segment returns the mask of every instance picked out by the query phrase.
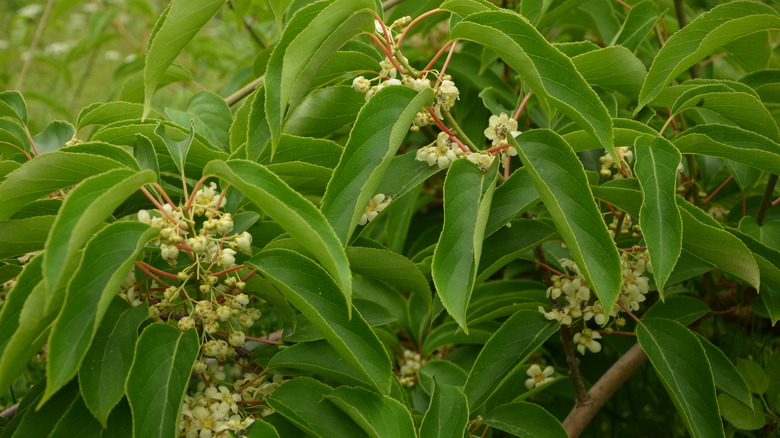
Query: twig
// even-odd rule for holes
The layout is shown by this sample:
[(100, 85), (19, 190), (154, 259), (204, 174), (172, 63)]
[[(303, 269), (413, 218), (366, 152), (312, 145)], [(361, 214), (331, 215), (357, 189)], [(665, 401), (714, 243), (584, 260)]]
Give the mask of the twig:
[(239, 102), (253, 92), (264, 80), (264, 75), (249, 83), (231, 95), (224, 99), (228, 106), (232, 106)]
[[(254, 40), (255, 40), (262, 50), (266, 50), (266, 45), (261, 38), (254, 29), (249, 22), (247, 22), (243, 16), (240, 17), (243, 24), (250, 34)], [(235, 9), (231, 1), (228, 1), (229, 8), (235, 12)]]
[(778, 179), (778, 175), (772, 174), (769, 178), (764, 194), (762, 198), (758, 213), (757, 212), (756, 220), (759, 226), (762, 225), (769, 207), (770, 207), (772, 195)]
[(560, 335), (566, 355), (566, 359), (569, 366), (569, 376), (572, 380), (574, 384), (576, 393), (576, 400), (575, 407), (588, 404), (590, 399), (590, 395), (585, 387), (579, 367), (580, 361), (576, 356), (573, 344), (573, 338), (571, 333), (569, 327), (565, 325), (561, 325), (560, 330)]
[(589, 399), (587, 403), (576, 404), (563, 422), (564, 427), (571, 438), (578, 437), (596, 414), (606, 402), (627, 379), (647, 360), (647, 356), (642, 349), (639, 344), (635, 344), (617, 361), (609, 369), (591, 388), (588, 392)]
[(0, 412), (0, 418), (4, 418), (4, 419), (8, 420), (12, 419), (18, 409), (19, 403), (15, 403), (15, 404), (4, 410), (4, 411)]
[(32, 40), (29, 51), (29, 57), (25, 62), (19, 75), (15, 89), (21, 92), (24, 81), (35, 54), (40, 37), (47, 22), (53, 8), (55, 0), (49, 0), (39, 22)]

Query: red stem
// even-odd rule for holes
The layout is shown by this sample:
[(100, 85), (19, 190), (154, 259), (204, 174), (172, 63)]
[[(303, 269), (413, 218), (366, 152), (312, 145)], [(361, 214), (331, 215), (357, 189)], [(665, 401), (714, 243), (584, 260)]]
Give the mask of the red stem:
[[(374, 15), (377, 22), (379, 22), (383, 30), (383, 33), (387, 44), (386, 48), (387, 46), (388, 51), (392, 51), (392, 45), (390, 40), (389, 33), (387, 28), (381, 19), (375, 11), (371, 10), (370, 12)], [(401, 71), (399, 68), (398, 72), (400, 73)]]
[(155, 275), (147, 269), (141, 264), (136, 263), (136, 266), (148, 276), (153, 279), (157, 283), (167, 287), (170, 287), (170, 285)]
[(452, 55), (453, 55), (456, 44), (452, 44), (450, 48), (450, 50), (443, 66), (436, 83), (434, 90), (438, 89), (442, 79), (444, 76), (449, 63), (450, 63)]
[(780, 204), (780, 197), (779, 197), (774, 201), (773, 201), (771, 205), (774, 206), (775, 206), (779, 204)]
[(254, 337), (246, 336), (245, 338), (246, 340), (259, 342), (267, 344), (278, 345), (284, 345), (284, 342), (274, 341), (267, 339)]
[(533, 262), (553, 273), (562, 277), (568, 277), (567, 275), (559, 271), (540, 261), (536, 260)]
[(624, 306), (621, 304), (619, 300), (615, 302), (617, 303), (616, 304), (633, 319), (638, 323), (641, 323), (639, 319), (630, 311)]
[(665, 42), (668, 40), (667, 31), (663, 17), (661, 17), (661, 22), (663, 31), (664, 41)]
[(396, 61), (392, 55), (382, 43), (374, 34), (370, 34), (371, 38), (379, 45), (380, 49), (384, 52), (386, 56), (391, 62), (396, 69), (398, 73), (403, 74), (403, 71)]
[(267, 371), (267, 368), (260, 373), (252, 380), (240, 388), (234, 391), (234, 393), (240, 393), (242, 392), (263, 376)]
[(716, 314), (724, 314), (732, 312), (736, 310), (742, 306), (739, 304), (734, 307), (730, 309), (718, 311), (712, 311), (709, 313)]
[(643, 246), (639, 247), (635, 247), (624, 249), (622, 249), (622, 251), (627, 252), (634, 252), (647, 250), (647, 248), (646, 246)]
[(185, 211), (189, 211), (193, 201), (195, 195), (199, 189), (205, 182), (208, 177), (209, 176), (204, 176), (204, 177), (200, 179), (193, 189), (192, 192), (192, 196), (190, 196), (185, 206)]
[(509, 154), (506, 154), (506, 163), (504, 167), (504, 179), (506, 180), (509, 178), (510, 174), (510, 158)]
[(454, 133), (449, 130), (438, 117), (436, 117), (435, 113), (432, 108), (428, 107), (426, 109), (432, 117), (439, 128), (448, 135), (450, 139), (458, 145), (463, 152), (468, 153), (472, 152), (457, 138), (457, 137)]
[(402, 33), (398, 39), (397, 44), (400, 53), (401, 48), (401, 44), (406, 35), (413, 26), (426, 17), (438, 12), (443, 11), (444, 10), (436, 8), (421, 15), (412, 21), (406, 28)]
[[(162, 206), (149, 192), (146, 188), (142, 187), (139, 189), (146, 195), (159, 211), (169, 219), (175, 225), (180, 226), (176, 219), (171, 216)], [(172, 203), (170, 207), (173, 207)], [(181, 228), (185, 230), (187, 228)]]
[(609, 203), (605, 202), (605, 204), (607, 207), (616, 218), (618, 215), (618, 213), (616, 211)]
[(742, 215), (743, 217), (746, 216), (746, 198), (744, 194), (742, 196)]
[(215, 276), (220, 276), (228, 273), (231, 272), (245, 268), (245, 266), (243, 265), (238, 265), (213, 274)]
[(457, 40), (450, 40), (449, 42), (444, 45), (429, 63), (423, 70), (420, 75), (421, 78), (424, 74), (424, 72), (429, 70), (435, 63), (448, 47), (453, 44)]
[(154, 182), (153, 186), (158, 189), (158, 190), (162, 195), (165, 200), (172, 206), (176, 205), (167, 194), (163, 188), (159, 185), (155, 183)]
[(533, 94), (533, 92), (529, 92), (522, 100), (518, 109), (514, 115), (513, 118), (516, 122), (518, 120), (521, 113), (525, 107), (528, 101)]
[(706, 204), (718, 193), (732, 180), (733, 180), (733, 176), (729, 176), (726, 180), (711, 193), (703, 202), (703, 204)]
[(160, 270), (146, 263), (138, 261), (137, 262), (136, 260), (135, 265), (140, 267), (142, 265), (146, 268), (155, 273), (172, 279), (179, 279), (176, 275)]
[(631, 336), (635, 337), (637, 335), (636, 334), (632, 332), (618, 331), (613, 331), (608, 333), (604, 330), (597, 330), (595, 331), (601, 334), (611, 334), (618, 335)]
[(630, 10), (633, 8), (622, 0), (615, 0), (616, 2), (625, 8), (629, 10)]
[(502, 150), (507, 148), (511, 146), (507, 143), (503, 143), (505, 144), (502, 144), (493, 148), (489, 149), (488, 152), (494, 155), (495, 155)]

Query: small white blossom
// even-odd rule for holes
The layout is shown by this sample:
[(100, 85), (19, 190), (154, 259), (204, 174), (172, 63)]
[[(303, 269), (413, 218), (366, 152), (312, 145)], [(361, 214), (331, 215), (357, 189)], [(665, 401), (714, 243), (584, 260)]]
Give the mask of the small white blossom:
[[(489, 127), (484, 130), (485, 136), (490, 140), (494, 146), (506, 140), (507, 134), (517, 131), (517, 121), (508, 117), (506, 113), (502, 112), (499, 116), (493, 115), (489, 118)], [(514, 156), (518, 153), (510, 145), (509, 149), (511, 149), (515, 152), (509, 154)]]
[(596, 340), (601, 339), (601, 334), (589, 329), (584, 329), (583, 331), (574, 335), (573, 340), (577, 347), (576, 347), (580, 354), (585, 355), (586, 348), (593, 353), (597, 353), (601, 351), (601, 344)]
[(525, 382), (525, 387), (529, 390), (542, 385), (551, 381), (555, 379), (550, 377), (554, 372), (554, 368), (551, 366), (547, 366), (543, 371), (540, 366), (536, 364), (530, 366), (526, 373), (530, 377)]
[(359, 76), (353, 80), (352, 86), (355, 91), (364, 94), (370, 89), (371, 85), (370, 81), (363, 77), (364, 76)]
[(368, 205), (365, 210), (358, 223), (360, 225), (365, 225), (372, 220), (382, 211), (388, 206), (392, 199), (390, 197), (380, 193), (376, 195), (370, 200)]

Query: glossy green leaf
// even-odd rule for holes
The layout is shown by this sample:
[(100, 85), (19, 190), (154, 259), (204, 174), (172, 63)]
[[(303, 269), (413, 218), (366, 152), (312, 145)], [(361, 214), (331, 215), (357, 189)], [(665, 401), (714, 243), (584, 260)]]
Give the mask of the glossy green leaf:
[[(23, 416), (19, 424), (13, 434), (2, 433), (2, 438), (22, 438), (44, 436), (48, 437), (59, 422), (75, 402), (79, 399), (78, 394), (78, 384), (74, 381), (69, 384), (65, 389), (47, 403), (41, 407), (36, 409), (35, 405), (31, 405), (27, 409), (23, 411)], [(31, 402), (35, 403), (40, 399), (37, 397)]]
[(350, 86), (340, 85), (318, 89), (307, 95), (299, 106), (292, 111), (285, 126), (285, 133), (301, 136), (312, 137), (326, 137), (346, 131), (348, 125), (354, 122), (360, 110), (366, 102), (363, 95), (357, 92)]
[(71, 140), (75, 133), (75, 129), (70, 123), (60, 120), (56, 120), (49, 123), (44, 130), (32, 137), (39, 154), (55, 151), (65, 146), (67, 142)]
[(103, 427), (92, 415), (85, 405), (82, 397), (77, 397), (59, 420), (49, 436), (51, 438), (70, 438), (75, 436), (82, 437), (92, 437), (99, 436), (103, 429)]
[(780, 85), (778, 79), (780, 76), (780, 70), (776, 69), (764, 69), (748, 74), (739, 79), (740, 83), (744, 83), (754, 90), (763, 102), (768, 103), (780, 103)]
[(738, 238), (719, 228), (703, 222), (701, 218), (695, 217), (690, 210), (699, 208), (685, 205), (680, 210), (683, 222), (683, 247), (695, 256), (714, 265), (720, 269), (736, 276), (754, 287), (758, 288), (760, 284), (760, 274), (757, 264), (750, 251)]
[(225, 0), (174, 0), (169, 4), (156, 23), (147, 43), (144, 74), (144, 104), (143, 119), (151, 112), (151, 99), (158, 84), (172, 63), (183, 49), (195, 35), (225, 4)]
[[(294, 135), (283, 134), (273, 158), (273, 163), (295, 162), (296, 161), (317, 165), (332, 169), (337, 166), (344, 148), (340, 145), (330, 140), (319, 138), (292, 136)], [(257, 160), (261, 164), (271, 164), (270, 149), (263, 149)]]
[(442, 170), (437, 166), (429, 166), (427, 163), (416, 160), (416, 150), (397, 156), (392, 159), (383, 179), (376, 192), (383, 193), (391, 193), (397, 198), (402, 196), (421, 184), (421, 183)]
[(344, 43), (360, 33), (374, 33), (374, 17), (369, 11), (375, 9), (375, 3), (371, 0), (329, 0), (308, 5), (293, 15), (272, 54), (265, 75), (265, 107), (272, 140), (272, 152), (278, 142), (288, 108), (293, 109), (300, 103), (316, 73)]
[(54, 221), (55, 216), (48, 215), (44, 216), (37, 216), (21, 219), (0, 221), (0, 235), (4, 236), (3, 240), (3, 244), (0, 248), (0, 257), (20, 256), (26, 253), (43, 249), (46, 237)]
[(292, 369), (314, 374), (344, 384), (354, 386), (373, 387), (372, 383), (357, 371), (327, 342), (323, 340), (298, 343), (283, 349), (274, 355), (268, 364), (269, 369), (279, 368), (283, 370)]
[(140, 134), (136, 136), (136, 140), (133, 146), (133, 154), (141, 170), (145, 170), (149, 169), (155, 173), (157, 177), (158, 184), (160, 180), (159, 173), (159, 165), (153, 143), (148, 138)]
[(420, 438), (441, 438), (460, 437), (463, 435), (465, 428), (469, 416), (467, 399), (463, 392), (454, 386), (434, 382), (434, 388), (431, 397), (430, 404), (424, 416), (419, 430)]
[(270, 424), (264, 421), (260, 420), (256, 420), (247, 430), (246, 438), (280, 438), (275, 428)]
[[(43, 264), (44, 281), (49, 289), (53, 290), (62, 280), (63, 268), (74, 255), (77, 250), (101, 227), (104, 220), (128, 197), (145, 184), (156, 181), (156, 175), (150, 171), (136, 172), (125, 169), (116, 169), (88, 178), (71, 191), (63, 204), (50, 232), (45, 248)], [(46, 302), (51, 303), (52, 296)]]
[(142, 333), (136, 346), (133, 363), (126, 381), (126, 392), (133, 416), (133, 429), (135, 437), (166, 438), (175, 435), (178, 431), (181, 406), (190, 378), (190, 372), (198, 355), (199, 344), (196, 330), (189, 330), (183, 333), (176, 328), (166, 324), (156, 323), (147, 327)]
[(468, 376), (465, 370), (453, 362), (447, 360), (435, 359), (430, 359), (424, 363), (417, 374), (417, 384), (420, 384), (426, 394), (431, 395), (433, 391), (434, 383), (434, 378), (436, 383), (450, 385), (462, 390)]
[(509, 178), (496, 188), (493, 198), (487, 224), (485, 230), (486, 237), (491, 235), (503, 227), (517, 215), (539, 202), (539, 196), (533, 184), (533, 181), (525, 168), (521, 168), (513, 171)]
[(516, 368), (526, 361), (550, 336), (557, 332), (560, 325), (556, 322), (549, 321), (537, 310), (520, 310), (503, 323), (500, 329), (496, 331), (479, 354), (472, 368), (464, 388), (464, 392), (469, 399), (469, 410), (472, 412), (479, 408), (512, 372)]
[(25, 152), (30, 155), (34, 155), (34, 152), (31, 147), (30, 141), (24, 128), (14, 121), (8, 119), (0, 118), (0, 150), (6, 155), (11, 156)]
[(28, 113), (26, 104), (22, 95), (19, 91), (11, 90), (0, 92), (0, 117), (9, 117), (20, 121), (21, 123), (26, 125), (28, 121)]
[(75, 375), (86, 354), (111, 301), (131, 268), (136, 257), (142, 250), (147, 241), (159, 233), (159, 230), (151, 228), (144, 223), (134, 222), (117, 222), (107, 226), (94, 235), (87, 244), (82, 255), (81, 264), (69, 281), (64, 304), (50, 334), (47, 367), (47, 389), (41, 401), (45, 401)]
[(504, 227), (484, 241), (482, 256), (478, 270), (477, 283), (484, 281), (504, 266), (545, 241), (552, 239), (559, 238), (556, 230), (550, 224), (534, 220), (518, 220), (511, 223), (511, 227)]
[(83, 143), (72, 145), (62, 149), (63, 152), (70, 153), (83, 153), (100, 156), (112, 159), (133, 170), (141, 170), (133, 155), (122, 147), (99, 141), (92, 141)]
[(147, 305), (141, 306), (131, 309), (123, 298), (115, 297), (111, 302), (91, 345), (78, 371), (80, 388), (85, 403), (94, 416), (104, 425), (110, 422), (109, 415), (122, 398), (125, 392), (124, 383), (130, 370), (138, 334), (138, 326), (150, 316)]
[(415, 437), (414, 423), (411, 415), (407, 408), (398, 401), (388, 396), (375, 393), (362, 388), (353, 388), (342, 386), (325, 395), (325, 398), (342, 410), (372, 438)]
[(282, 24), (285, 12), (292, 0), (269, 0), (269, 5), (276, 19), (277, 27), (280, 33), (282, 32)]
[(525, 438), (567, 438), (568, 434), (559, 421), (545, 409), (536, 404), (525, 402), (515, 402), (500, 406), (490, 411), (485, 418), (484, 423), (496, 429), (505, 431), (515, 436)]
[(401, 86), (389, 86), (375, 93), (362, 109), (358, 116), (338, 165), (323, 197), (321, 209), (342, 242), (348, 242), (370, 199), (376, 195), (376, 190), (391, 161), (406, 135), (417, 113), (425, 106), (431, 105), (433, 100), (433, 92), (428, 90), (418, 93), (410, 88)]
[(739, 358), (737, 360), (737, 368), (745, 379), (752, 393), (759, 395), (763, 395), (768, 390), (771, 380), (771, 379), (764, 369), (759, 364), (752, 360)]
[(4, 353), (4, 351), (16, 330), (19, 324), (19, 318), (25, 302), (34, 289), (42, 281), (41, 270), (42, 256), (36, 256), (27, 263), (17, 278), (16, 286), (6, 295), (3, 306), (0, 310), (0, 353)]
[[(366, 73), (375, 72), (377, 68), (377, 62), (375, 58), (365, 53), (349, 50), (340, 50), (332, 55), (313, 80), (310, 86), (313, 88), (317, 88), (340, 81), (345, 74)], [(363, 97), (362, 93), (357, 94)]]
[(472, 345), (481, 345), (488, 341), (490, 338), (499, 327), (497, 323), (475, 323), (470, 329), (468, 334), (464, 333), (458, 324), (452, 321), (437, 326), (426, 335), (424, 340), (422, 352), (426, 356), (432, 353), (438, 348), (447, 345), (467, 344)]
[(659, 291), (663, 298), (663, 288), (676, 263), (682, 249), (682, 221), (676, 200), (676, 190), (677, 168), (681, 161), (681, 153), (667, 140), (659, 136), (650, 146), (643, 138), (638, 138), (635, 146), (636, 160), (634, 170), (642, 188), (643, 200), (639, 218), (653, 268), (653, 275)]
[(754, 409), (752, 395), (747, 383), (737, 369), (722, 351), (701, 335), (697, 335), (700, 342), (705, 350), (708, 360), (711, 365), (714, 378), (714, 383), (717, 388), (743, 403), (747, 408)]
[(273, 219), (279, 222), (282, 228), (313, 254), (335, 279), (347, 300), (348, 306), (351, 300), (351, 277), (348, 261), (341, 242), (320, 211), (309, 202), (291, 189), (276, 176), (259, 164), (241, 160), (232, 160), (227, 162), (217, 161), (211, 162), (204, 170), (204, 175), (213, 174), (227, 181), (239, 190)]
[(626, 48), (619, 46), (614, 46), (592, 51), (575, 56), (572, 60), (575, 66), (589, 84), (611, 90), (618, 91), (630, 99), (637, 98), (647, 73), (644, 64)]
[(462, 17), (466, 17), (474, 13), (493, 10), (497, 10), (500, 8), (486, 0), (446, 0), (441, 4), (440, 9), (450, 11)]
[[(0, 211), (0, 219), (8, 219), (25, 205), (60, 189), (71, 186), (90, 176), (112, 169), (123, 167), (119, 162), (103, 157), (86, 154), (70, 154), (59, 151), (35, 158), (8, 175), (6, 180), (0, 185), (0, 199), (3, 199), (3, 207)], [(47, 178), (40, 177), (47, 174)]]
[(577, 71), (571, 60), (550, 44), (545, 39), (534, 27), (519, 15), (506, 11), (490, 11), (470, 15), (454, 27), (451, 32), (451, 37), (474, 41), (497, 52), (506, 63), (522, 76), (537, 96), (541, 97), (545, 105), (551, 104), (573, 120), (582, 128), (599, 139), (603, 146), (614, 155), (613, 143), (612, 122), (606, 109), (596, 94)]
[(630, 52), (636, 52), (653, 28), (661, 15), (661, 12), (653, 0), (647, 0), (633, 5), (619, 31), (615, 36), (610, 45), (617, 44), (627, 48)]
[(732, 126), (713, 124), (707, 124), (693, 127), (681, 133), (674, 141), (675, 146), (683, 153), (699, 154), (719, 157), (735, 161), (749, 166), (772, 173), (780, 173), (780, 144), (768, 138), (747, 130)]
[(539, 129), (525, 132), (515, 139), (510, 139), (511, 144), (516, 141), (518, 153), (528, 171), (541, 198), (551, 215), (559, 232), (568, 246), (574, 260), (606, 310), (611, 310), (619, 294), (622, 281), (622, 271), (617, 250), (611, 238), (591, 193), (582, 164), (575, 153), (562, 137), (551, 131)]
[(778, 15), (771, 7), (751, 1), (736, 1), (717, 6), (700, 16), (681, 30), (673, 34), (663, 46), (656, 56), (641, 91), (637, 111), (654, 99), (665, 87), (681, 73), (725, 44), (747, 35), (774, 28), (778, 25)]
[(229, 130), (232, 123), (232, 115), (229, 107), (223, 98), (216, 94), (208, 91), (200, 91), (190, 98), (185, 111), (180, 111), (168, 108), (166, 112), (170, 115), (173, 122), (181, 126), (188, 126), (192, 123), (195, 131), (207, 138), (211, 144), (227, 152), (230, 150)]
[(455, 160), (448, 170), (444, 185), (444, 225), (433, 256), (432, 268), (432, 277), (442, 304), (468, 335), (465, 317), (480, 261), (485, 227), (487, 222), (495, 185), (498, 165), (494, 164), (485, 175), (477, 166), (467, 160)]
[(393, 376), (389, 357), (381, 343), (362, 316), (357, 312), (348, 313), (348, 305), (337, 285), (328, 274), (311, 260), (292, 251), (280, 249), (272, 249), (261, 252), (246, 263), (262, 272), (297, 309), (301, 311), (312, 324), (351, 366), (383, 393), (389, 393), (391, 380)]
[(642, 318), (662, 318), (676, 321), (686, 326), (691, 324), (710, 312), (710, 310), (706, 303), (694, 297), (685, 295), (675, 295), (667, 297), (665, 301), (660, 301), (651, 306), (644, 314)]
[(346, 252), (352, 271), (359, 275), (384, 281), (403, 290), (408, 290), (413, 292), (421, 298), (429, 309), (431, 305), (431, 291), (427, 280), (417, 265), (402, 255), (382, 249), (359, 247), (347, 247)]
[(168, 137), (165, 130), (165, 126), (161, 124), (158, 125), (154, 132), (158, 136), (162, 139), (174, 163), (180, 174), (184, 175), (185, 163), (187, 160), (187, 156), (194, 137), (194, 122), (191, 122), (189, 135), (181, 141), (175, 141)]
[(329, 401), (323, 398), (333, 391), (329, 386), (307, 377), (299, 377), (286, 382), (278, 388), (274, 392), (267, 400), (268, 405), (310, 436), (321, 438), (341, 438), (364, 437), (368, 435), (345, 413)]
[(683, 419), (685, 425), (691, 435), (696, 438), (704, 438), (725, 437), (718, 408), (712, 371), (704, 349), (696, 336), (679, 323), (663, 319), (647, 319), (637, 326), (637, 338)]
[[(77, 132), (87, 126), (96, 125), (105, 125), (116, 122), (131, 119), (140, 119), (143, 115), (143, 105), (138, 103), (117, 101), (100, 104), (94, 104), (84, 108), (79, 114), (76, 124)], [(148, 118), (153, 119), (163, 119), (163, 116), (158, 112), (153, 110), (149, 113)]]
[[(633, 146), (637, 137), (644, 137), (650, 142), (659, 135), (656, 131), (643, 123), (633, 120), (618, 118), (613, 118), (613, 124), (614, 144), (616, 147), (621, 146)], [(603, 149), (603, 145), (592, 136), (583, 130), (578, 130), (565, 133), (563, 137), (576, 152), (594, 149)]]
[(328, 182), (332, 176), (332, 170), (322, 166), (301, 162), (286, 162), (282, 163), (268, 164), (265, 167), (279, 177), (291, 188), (303, 196), (307, 195), (322, 196), (326, 189)]

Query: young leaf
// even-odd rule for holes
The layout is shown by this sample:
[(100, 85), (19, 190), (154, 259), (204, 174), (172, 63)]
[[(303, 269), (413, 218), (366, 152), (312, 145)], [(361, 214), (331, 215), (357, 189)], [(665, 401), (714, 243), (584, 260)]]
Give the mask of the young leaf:
[(372, 438), (414, 437), (416, 435), (412, 417), (408, 409), (398, 401), (388, 396), (375, 393), (362, 388), (353, 388), (342, 386), (332, 391), (324, 397), (343, 411)]
[(173, 436), (178, 432), (182, 401), (190, 379), (190, 372), (198, 354), (199, 344), (196, 330), (189, 330), (183, 333), (176, 328), (166, 324), (156, 323), (147, 327), (140, 336), (135, 351), (134, 360), (126, 382), (126, 392), (133, 416), (133, 429), (135, 437), (166, 438)]
[(539, 196), (533, 184), (533, 181), (525, 168), (521, 168), (512, 172), (509, 178), (496, 188), (493, 198), (487, 224), (485, 230), (485, 237), (489, 236), (496, 232), (503, 227), (517, 215), (535, 204), (539, 202)]
[(194, 137), (194, 122), (191, 122), (189, 135), (184, 139), (180, 141), (174, 141), (167, 136), (164, 125), (160, 124), (157, 127), (154, 131), (163, 141), (180, 174), (184, 175), (185, 163), (187, 160), (187, 156)]
[(515, 402), (499, 406), (492, 410), (485, 418), (484, 423), (496, 429), (505, 431), (515, 436), (525, 438), (535, 438), (539, 437), (552, 438), (567, 438), (568, 434), (559, 421), (545, 409), (536, 404), (525, 402)]
[(95, 417), (105, 426), (109, 421), (109, 415), (122, 398), (125, 391), (124, 384), (131, 367), (140, 324), (150, 316), (148, 307), (144, 305), (130, 309), (123, 297), (115, 297), (112, 301), (90, 347), (79, 369), (78, 376), (82, 396), (86, 405)]
[(431, 401), (420, 426), (420, 438), (440, 438), (461, 437), (464, 432), (469, 415), (467, 399), (463, 392), (457, 388), (449, 385), (439, 384), (434, 381), (434, 388), (431, 397)]
[(298, 377), (283, 384), (267, 399), (268, 405), (310, 436), (321, 438), (341, 438), (364, 437), (365, 433), (348, 415), (328, 401), (322, 399), (333, 391), (331, 387), (307, 377)]
[(560, 324), (547, 320), (538, 310), (521, 310), (509, 317), (487, 342), (474, 363), (464, 388), (464, 392), (468, 398), (469, 411), (473, 412), (480, 407), (507, 378), (514, 370), (524, 362), (553, 334), (558, 330)]
[(133, 154), (141, 170), (145, 170), (147, 169), (151, 170), (156, 174), (158, 183), (160, 182), (159, 169), (159, 165), (153, 143), (145, 136), (141, 134), (137, 134), (133, 148)]
[(225, 4), (225, 0), (173, 0), (165, 10), (156, 23), (148, 41), (144, 72), (144, 104), (143, 119), (151, 112), (151, 99), (158, 84), (170, 65), (194, 36)]
[(634, 5), (629, 12), (623, 25), (613, 39), (610, 45), (620, 45), (627, 48), (630, 52), (636, 52), (641, 44), (652, 30), (661, 15), (661, 12), (653, 1), (647, 0)]
[(186, 111), (180, 111), (169, 108), (165, 110), (170, 116), (172, 121), (177, 124), (183, 126), (193, 125), (194, 130), (204, 135), (211, 144), (227, 152), (230, 151), (229, 129), (232, 123), (232, 115), (229, 107), (223, 98), (216, 94), (208, 91), (201, 91), (192, 96), (189, 101)]
[(509, 138), (511, 144), (515, 144), (519, 155), (529, 174), (544, 204), (550, 212), (559, 232), (568, 246), (574, 260), (601, 302), (605, 310), (610, 312), (619, 294), (622, 281), (622, 272), (618, 253), (591, 193), (582, 164), (575, 153), (562, 137), (552, 131), (538, 129), (523, 133), (515, 139)]
[(518, 14), (503, 10), (476, 13), (468, 16), (451, 30), (451, 38), (471, 40), (496, 51), (507, 64), (520, 74), (546, 107), (551, 103), (588, 132), (598, 138), (602, 145), (614, 156), (612, 122), (605, 106), (579, 73), (570, 59), (553, 46), (529, 23)]
[(225, 180), (238, 189), (269, 216), (280, 224), (284, 230), (305, 247), (328, 271), (335, 279), (347, 300), (347, 305), (351, 306), (351, 276), (348, 260), (341, 242), (320, 211), (288, 186), (276, 176), (259, 164), (241, 160), (215, 161), (208, 164), (204, 170), (204, 175), (213, 174)]
[(344, 43), (360, 33), (374, 33), (374, 17), (370, 12), (376, 6), (373, 0), (326, 0), (309, 5), (295, 13), (285, 29), (271, 56), (265, 75), (265, 109), (271, 136), (272, 157), (280, 136), (286, 112), (295, 108), (304, 96), (316, 73)]
[(429, 89), (417, 94), (412, 88), (400, 86), (392, 86), (384, 88), (373, 95), (359, 113), (340, 161), (334, 172), (322, 201), (321, 209), (342, 242), (348, 242), (369, 201), (374, 195), (391, 161), (406, 135), (415, 116), (423, 107), (431, 105), (433, 100), (433, 93)]
[(687, 129), (674, 139), (674, 145), (683, 153), (689, 153), (713, 156), (732, 160), (754, 168), (776, 174), (780, 173), (780, 144), (766, 137), (738, 127), (718, 124), (704, 124)]
[(33, 140), (39, 153), (42, 154), (54, 151), (64, 147), (66, 143), (72, 139), (75, 133), (75, 128), (69, 123), (64, 121), (56, 120), (49, 123), (44, 130), (33, 137)]
[(682, 221), (676, 201), (676, 191), (677, 168), (681, 160), (681, 153), (667, 140), (659, 136), (650, 146), (643, 138), (638, 138), (635, 144), (636, 160), (634, 170), (642, 188), (643, 200), (639, 217), (653, 269), (653, 275), (659, 292), (663, 298), (663, 288), (676, 263), (682, 249)]
[(672, 35), (657, 54), (649, 71), (641, 92), (635, 113), (655, 98), (673, 80), (681, 73), (712, 52), (721, 49), (723, 45), (744, 36), (777, 27), (778, 14), (770, 7), (753, 1), (735, 1), (717, 6), (703, 14), (679, 31)]
[(351, 305), (346, 302), (337, 285), (329, 275), (311, 260), (295, 252), (281, 249), (271, 249), (259, 253), (246, 263), (261, 271), (280, 291), (312, 324), (352, 367), (372, 383), (374, 387), (385, 394), (389, 393), (390, 381), (393, 377), (390, 360), (384, 348), (367, 323), (359, 313), (353, 311), (351, 317), (347, 307)]
[(28, 121), (28, 113), (26, 104), (22, 95), (20, 92), (13, 90), (9, 90), (0, 93), (0, 117), (8, 117), (13, 118), (19, 121), (23, 124), (26, 125)]
[(685, 426), (694, 438), (706, 438), (725, 437), (715, 394), (715, 387), (711, 368), (704, 350), (696, 336), (678, 322), (662, 319), (647, 319), (637, 326), (637, 339), (652, 363), (653, 367), (666, 388), (677, 410), (684, 420)]
[(144, 223), (134, 222), (118, 222), (108, 225), (93, 236), (87, 244), (82, 254), (81, 264), (72, 277), (68, 285), (64, 304), (50, 334), (47, 367), (47, 388), (41, 402), (44, 402), (76, 374), (108, 307), (110, 302), (132, 266), (133, 262), (148, 240), (160, 232)]
[(498, 167), (495, 162), (485, 175), (477, 166), (467, 160), (456, 160), (449, 168), (444, 185), (444, 225), (433, 256), (432, 268), (432, 277), (442, 304), (468, 335), (465, 316), (480, 261), (484, 232), (494, 191)]

